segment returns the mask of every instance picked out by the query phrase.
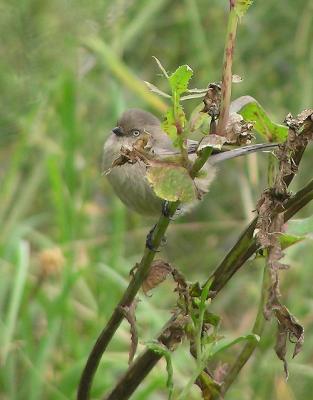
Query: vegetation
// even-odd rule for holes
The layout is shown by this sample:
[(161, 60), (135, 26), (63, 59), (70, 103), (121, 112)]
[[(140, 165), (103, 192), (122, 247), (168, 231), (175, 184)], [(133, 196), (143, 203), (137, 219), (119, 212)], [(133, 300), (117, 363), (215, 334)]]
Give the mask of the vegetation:
[[(191, 81), (192, 87), (206, 87), (208, 83), (220, 80), (228, 2), (193, 0), (182, 2), (157, 1), (75, 2), (25, 0), (2, 4), (1, 25), (3, 36), (1, 74), (2, 97), (0, 143), (0, 255), (1, 356), (0, 397), (12, 399), (67, 399), (75, 397), (80, 376), (93, 343), (118, 302), (128, 283), (128, 274), (143, 252), (145, 237), (154, 222), (130, 213), (118, 201), (101, 173), (101, 149), (106, 136), (124, 108), (134, 106), (149, 109), (160, 115), (165, 112), (163, 100), (145, 90), (141, 80), (149, 81), (166, 92), (167, 86), (151, 56), (157, 56), (170, 72), (187, 63), (196, 73)], [(312, 0), (296, 2), (254, 4), (242, 21), (238, 34), (233, 71), (244, 78), (243, 83), (234, 86), (233, 99), (246, 93), (258, 99), (274, 121), (280, 123), (288, 112), (297, 113), (313, 104), (312, 76)], [(235, 243), (239, 234), (253, 217), (252, 211), (267, 184), (266, 157), (262, 156), (231, 162), (223, 167), (207, 198), (197, 210), (171, 224), (161, 256), (181, 271), (188, 281), (204, 282)], [(311, 334), (312, 292), (310, 263), (312, 256), (311, 234), (313, 229), (311, 204), (287, 225), (292, 234), (309, 236), (286, 250), (284, 261), (292, 267), (281, 275), (282, 301), (306, 328), (305, 350), (289, 363), (290, 378), (286, 383), (282, 366), (274, 352), (276, 325), (274, 320), (267, 324), (255, 353), (228, 392), (231, 399), (307, 399), (311, 398), (313, 339)], [(169, 279), (151, 292), (151, 299), (140, 293), (136, 312), (140, 351), (146, 347), (164, 356), (132, 397), (136, 400), (166, 398), (174, 380), (174, 396), (201, 399), (199, 388), (187, 384), (201, 366), (198, 356), (193, 362), (186, 342), (169, 356), (165, 349), (156, 348), (151, 342), (171, 315), (170, 311), (176, 303), (175, 284)], [(247, 263), (209, 307), (211, 313), (221, 318), (218, 334), (225, 336), (224, 351), (219, 353), (219, 361), (230, 364), (245, 343), (256, 345), (257, 338), (251, 334), (258, 306), (264, 261), (261, 257)], [(100, 364), (92, 389), (92, 398), (100, 398), (113, 387), (126, 368), (131, 339), (128, 323), (123, 321)], [(308, 148), (301, 162), (300, 172), (292, 182), (291, 190), (295, 193), (310, 180), (312, 148)], [(193, 319), (200, 333), (203, 322), (204, 303), (213, 282), (209, 281), (199, 298), (199, 314)], [(185, 108), (188, 114), (197, 104), (198, 99), (187, 102)], [(217, 370), (221, 375), (224, 369), (220, 364)], [(236, 339), (236, 346), (228, 347)]]

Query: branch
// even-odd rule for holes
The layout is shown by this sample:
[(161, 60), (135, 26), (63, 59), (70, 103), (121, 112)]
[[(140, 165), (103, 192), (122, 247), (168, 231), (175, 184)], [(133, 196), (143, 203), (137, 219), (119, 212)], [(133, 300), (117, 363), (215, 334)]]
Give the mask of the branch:
[[(116, 306), (110, 319), (99, 336), (89, 356), (81, 377), (79, 384), (77, 396), (77, 400), (88, 400), (94, 375), (97, 369), (102, 356), (124, 317), (123, 309), (130, 306), (134, 299), (149, 271), (151, 264), (154, 259), (156, 251), (159, 247), (169, 225), (171, 218), (175, 213), (180, 203), (178, 202), (169, 203), (168, 215), (161, 214), (158, 222), (150, 232), (151, 235), (149, 248), (146, 246), (143, 257), (137, 266), (135, 274), (118, 305)], [(190, 172), (191, 177), (194, 178), (208, 159), (213, 149), (207, 148), (200, 154)]]
[(102, 356), (124, 317), (123, 309), (131, 305), (144, 280), (154, 259), (156, 251), (159, 247), (172, 217), (178, 206), (178, 202), (170, 203), (168, 216), (161, 215), (158, 222), (152, 232), (151, 243), (150, 249), (146, 246), (143, 257), (137, 267), (136, 271), (123, 296), (119, 303), (114, 310), (110, 319), (99, 336), (89, 356), (81, 377), (78, 390), (77, 400), (87, 400), (89, 397), (92, 381)]
[[(216, 291), (215, 297), (222, 290), (229, 280), (256, 251), (259, 247), (253, 234), (257, 219), (256, 217), (243, 232), (237, 242), (212, 275), (214, 278), (211, 289)], [(120, 380), (110, 394), (103, 398), (106, 400), (125, 400), (129, 398), (143, 380), (162, 357), (162, 356), (148, 349), (138, 356), (134, 363), (128, 369), (125, 374)], [(313, 179), (307, 185), (288, 200), (284, 214), (284, 219), (286, 223), (295, 214), (313, 199)], [(166, 345), (163, 341), (164, 335), (171, 328), (171, 320), (167, 329), (162, 331), (157, 339)], [(178, 343), (183, 336), (182, 332), (180, 338), (178, 334), (175, 339)]]
[(217, 135), (223, 136), (229, 117), (229, 112), (231, 95), (232, 75), (232, 67), (234, 51), (236, 35), (237, 28), (238, 22), (238, 17), (235, 10), (235, 2), (230, 1), (230, 11), (228, 21), (227, 31), (225, 45), (223, 65), (222, 88), (221, 97), (222, 95), (221, 109), (217, 127)]

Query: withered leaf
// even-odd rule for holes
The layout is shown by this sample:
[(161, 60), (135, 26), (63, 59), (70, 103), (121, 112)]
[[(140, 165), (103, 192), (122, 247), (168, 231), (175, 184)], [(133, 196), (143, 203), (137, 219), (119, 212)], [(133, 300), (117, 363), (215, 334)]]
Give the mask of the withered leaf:
[(128, 308), (128, 306), (121, 307), (122, 312), (124, 316), (129, 323), (130, 324), (131, 342), (131, 346), (129, 352), (129, 364), (132, 362), (136, 352), (138, 344), (138, 334), (136, 324), (136, 320), (135, 311), (137, 306), (138, 300), (135, 299)]
[(232, 143), (240, 145), (247, 144), (251, 143), (251, 140), (255, 137), (251, 132), (254, 126), (252, 122), (246, 122), (240, 114), (234, 112), (230, 113), (225, 130), (225, 135), (228, 143)]
[(279, 359), (283, 361), (286, 379), (288, 379), (289, 375), (287, 362), (285, 358), (287, 350), (287, 333), (283, 326), (278, 323), (276, 341), (275, 347), (275, 351)]
[(111, 169), (115, 167), (123, 165), (127, 163), (134, 164), (140, 160), (149, 165), (149, 161), (148, 152), (150, 150), (149, 141), (150, 135), (145, 132), (139, 139), (138, 138), (130, 149), (130, 147), (122, 146), (120, 150), (120, 155), (114, 160), (112, 164)]
[(197, 151), (198, 153), (202, 151), (204, 148), (209, 147), (220, 150), (225, 142), (227, 141), (226, 137), (214, 134), (210, 134), (210, 135), (205, 136), (201, 141), (198, 147)]
[(295, 343), (295, 346), (293, 354), (293, 358), (301, 351), (304, 340), (304, 329), (299, 323), (296, 318), (292, 315), (286, 307), (278, 303), (273, 308), (276, 317), (278, 322), (278, 328), (276, 344), (275, 349), (277, 355), (284, 363), (284, 367), (286, 375), (286, 378), (288, 378), (288, 372), (287, 363), (285, 359), (287, 348), (287, 337), (291, 343)]
[(204, 106), (202, 112), (206, 113), (213, 118), (215, 118), (219, 115), (221, 103), (221, 85), (218, 83), (212, 83), (210, 84), (209, 84), (207, 92), (203, 100)]
[(153, 261), (148, 275), (144, 281), (142, 285), (143, 292), (147, 295), (149, 291), (153, 289), (163, 282), (165, 280), (169, 273), (171, 273), (172, 269), (171, 265), (163, 260), (159, 259), (154, 261)]
[(262, 197), (257, 206), (258, 216), (258, 220), (256, 226), (258, 230), (257, 237), (261, 246), (266, 247), (268, 251), (267, 263), (270, 277), (270, 284), (267, 301), (264, 311), (265, 318), (269, 319), (273, 312), (278, 322), (278, 326), (275, 350), (278, 357), (283, 361), (286, 378), (288, 378), (288, 369), (286, 360), (287, 344), (287, 340), (295, 344), (293, 355), (294, 358), (301, 350), (304, 339), (304, 329), (286, 307), (280, 303), (279, 299), (280, 295), (279, 286), (279, 270), (287, 267), (279, 261), (283, 258), (281, 235), (284, 231), (284, 203), (290, 196), (288, 189), (288, 185), (296, 171), (300, 158), (296, 156), (303, 153), (309, 141), (313, 139), (313, 129), (312, 110), (306, 110), (294, 118), (291, 114), (287, 115), (285, 122), (288, 127), (288, 136), (285, 142), (281, 144), (276, 152), (279, 163), (278, 170), (272, 188), (268, 189), (263, 193)]

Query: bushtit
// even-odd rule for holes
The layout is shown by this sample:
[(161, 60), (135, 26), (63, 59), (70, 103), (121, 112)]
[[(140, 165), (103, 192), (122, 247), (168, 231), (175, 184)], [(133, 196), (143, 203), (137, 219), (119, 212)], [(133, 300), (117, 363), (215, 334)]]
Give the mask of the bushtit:
[[(160, 159), (178, 154), (167, 134), (162, 129), (159, 119), (150, 113), (139, 109), (129, 109), (122, 114), (117, 127), (113, 128), (111, 133), (105, 143), (103, 157), (103, 166), (104, 170), (110, 170), (107, 176), (117, 195), (126, 206), (140, 214), (145, 215), (159, 215), (162, 208), (162, 204), (163, 200), (156, 196), (146, 177), (146, 164), (142, 161), (138, 161), (133, 164), (127, 163), (110, 169), (114, 160), (120, 156), (121, 147), (130, 149), (141, 136), (148, 135), (148, 146), (155, 158)], [(271, 144), (256, 144), (242, 147), (214, 155), (210, 156), (208, 161), (203, 168), (205, 174), (201, 177), (195, 179), (195, 183), (200, 194), (204, 194), (208, 192), (211, 183), (215, 176), (216, 164), (222, 161), (250, 153), (274, 148), (277, 145)], [(188, 140), (187, 145), (190, 159), (194, 160), (196, 156), (195, 153), (197, 146), (197, 142)], [(193, 207), (189, 205), (182, 205), (183, 210)]]

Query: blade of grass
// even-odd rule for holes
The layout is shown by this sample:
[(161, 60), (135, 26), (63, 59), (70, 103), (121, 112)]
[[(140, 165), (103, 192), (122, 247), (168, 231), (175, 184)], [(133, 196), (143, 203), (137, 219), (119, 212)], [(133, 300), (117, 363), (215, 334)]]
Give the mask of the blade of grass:
[(2, 335), (2, 352), (1, 363), (3, 366), (6, 362), (7, 357), (10, 350), (10, 346), (13, 340), (15, 327), (16, 325), (18, 313), (21, 304), (24, 288), (26, 283), (27, 273), (29, 265), (29, 261), (30, 253), (29, 245), (26, 241), (20, 240), (17, 245), (16, 253), (17, 261), (16, 263), (17, 267), (16, 275), (9, 302), (8, 308), (8, 312), (4, 328)]
[(45, 172), (43, 165), (44, 165), (44, 158), (40, 158), (37, 162), (33, 169), (31, 174), (24, 180), (22, 188), (18, 193), (15, 193), (15, 199), (14, 206), (11, 210), (7, 219), (2, 227), (0, 239), (8, 238), (10, 232), (18, 221), (32, 204), (38, 188), (44, 178)]
[(160, 98), (149, 91), (143, 81), (139, 80), (120, 58), (118, 57), (106, 43), (97, 37), (93, 36), (86, 39), (84, 43), (92, 52), (96, 53), (107, 68), (129, 89), (139, 96), (144, 101), (156, 110), (163, 113), (167, 110), (167, 106)]
[(112, 46), (114, 49), (118, 49), (122, 52), (126, 49), (131, 48), (135, 43), (136, 39), (145, 33), (146, 28), (151, 29), (151, 22), (154, 18), (158, 18), (157, 15), (159, 12), (168, 1), (169, 0), (161, 0), (155, 1), (147, 1), (141, 9), (137, 11), (135, 16), (130, 22), (123, 30), (123, 36), (116, 38)]

